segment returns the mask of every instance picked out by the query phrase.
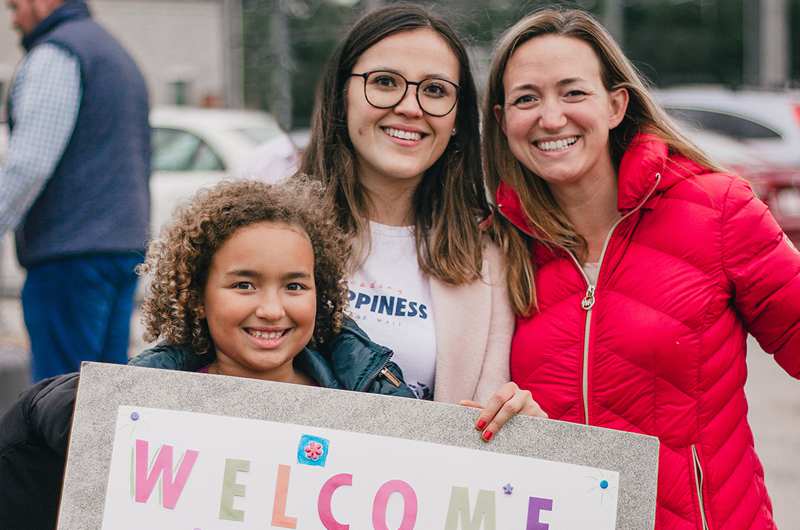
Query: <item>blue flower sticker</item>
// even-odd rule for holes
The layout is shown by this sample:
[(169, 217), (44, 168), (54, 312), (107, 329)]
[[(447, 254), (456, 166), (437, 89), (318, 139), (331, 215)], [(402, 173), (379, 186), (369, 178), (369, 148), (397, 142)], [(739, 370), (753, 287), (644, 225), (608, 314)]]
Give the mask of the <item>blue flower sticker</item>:
[(319, 437), (305, 434), (301, 436), (298, 446), (297, 459), (299, 464), (321, 467), (325, 467), (328, 454), (329, 444), (329, 440)]

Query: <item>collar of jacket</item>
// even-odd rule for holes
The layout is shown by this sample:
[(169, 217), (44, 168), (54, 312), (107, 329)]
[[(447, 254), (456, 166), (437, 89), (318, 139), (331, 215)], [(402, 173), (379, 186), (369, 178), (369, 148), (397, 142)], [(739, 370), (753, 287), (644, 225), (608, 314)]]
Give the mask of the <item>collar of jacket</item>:
[(21, 44), (28, 53), (38, 42), (43, 37), (58, 26), (67, 21), (89, 18), (91, 15), (88, 7), (83, 0), (66, 0), (61, 6), (56, 9), (36, 26), (31, 32), (23, 36)]
[[(667, 144), (653, 134), (638, 133), (632, 140), (621, 161), (618, 172), (618, 210), (622, 215), (640, 206), (644, 209), (652, 209), (657, 203), (662, 193), (679, 182), (693, 175), (708, 172), (708, 169), (682, 156), (670, 154)], [(517, 192), (503, 180), (498, 187), (495, 197), (498, 209), (514, 226), (535, 238), (537, 230), (530, 225), (524, 213)], [(657, 182), (657, 188), (651, 193)], [(661, 175), (659, 182), (657, 175)]]
[[(319, 351), (306, 347), (295, 359), (296, 366), (323, 387), (328, 388), (364, 391), (390, 359), (393, 353), (390, 349), (372, 342), (351, 318), (346, 317), (341, 331), (330, 344), (330, 353), (327, 357)], [(173, 345), (162, 343), (143, 352), (130, 360), (129, 365), (195, 372), (212, 363), (216, 358), (214, 353), (197, 355), (186, 345)]]
[[(329, 346), (329, 354), (327, 358), (317, 351), (306, 348), (303, 355), (298, 358), (298, 366), (317, 381), (322, 386), (329, 388), (339, 388), (358, 391), (364, 391), (394, 354), (390, 349), (373, 342), (363, 330), (350, 317), (345, 317), (341, 330)], [(333, 384), (338, 381), (338, 385)]]

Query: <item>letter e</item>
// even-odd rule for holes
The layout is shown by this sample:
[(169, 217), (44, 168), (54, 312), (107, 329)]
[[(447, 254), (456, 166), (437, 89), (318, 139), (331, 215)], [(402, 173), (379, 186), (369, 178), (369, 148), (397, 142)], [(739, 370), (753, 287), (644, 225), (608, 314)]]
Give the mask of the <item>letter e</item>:
[(398, 298), (396, 302), (395, 310), (394, 315), (397, 316), (406, 316), (406, 304), (407, 300), (404, 298)]
[(235, 509), (233, 506), (235, 497), (244, 497), (246, 489), (245, 486), (236, 482), (236, 476), (238, 472), (249, 472), (250, 462), (246, 460), (236, 459), (226, 459), (222, 490), (220, 504), (219, 519), (240, 522), (244, 520), (244, 511)]
[(539, 521), (540, 511), (552, 511), (553, 505), (553, 500), (535, 497), (529, 497), (529, 505), (526, 530), (549, 530), (549, 524)]

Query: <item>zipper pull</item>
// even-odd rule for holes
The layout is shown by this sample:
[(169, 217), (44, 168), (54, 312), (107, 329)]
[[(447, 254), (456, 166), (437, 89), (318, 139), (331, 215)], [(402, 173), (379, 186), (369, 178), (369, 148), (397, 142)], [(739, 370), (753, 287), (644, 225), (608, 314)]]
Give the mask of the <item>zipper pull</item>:
[(391, 372), (388, 368), (384, 366), (379, 373), (385, 377), (390, 383), (399, 388), (402, 384), (400, 380), (393, 374)]
[(582, 309), (588, 311), (592, 308), (595, 302), (595, 296), (594, 298), (595, 289), (595, 285), (589, 285), (586, 292), (585, 296), (582, 301), (581, 304)]

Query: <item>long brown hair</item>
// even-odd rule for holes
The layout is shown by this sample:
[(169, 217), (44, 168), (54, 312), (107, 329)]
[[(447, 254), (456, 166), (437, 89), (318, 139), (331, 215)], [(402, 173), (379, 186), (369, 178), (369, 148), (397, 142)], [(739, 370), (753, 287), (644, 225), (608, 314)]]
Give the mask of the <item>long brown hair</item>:
[(345, 91), (353, 66), (366, 50), (384, 38), (397, 33), (423, 28), (433, 29), (447, 42), (460, 64), (459, 89), (455, 133), (439, 160), (426, 171), (413, 196), (412, 203), (418, 261), (423, 272), (451, 284), (469, 283), (479, 277), (482, 263), (481, 238), (478, 221), (487, 216), (489, 210), (483, 186), (480, 155), (478, 98), (465, 47), (454, 31), (445, 21), (419, 6), (396, 4), (369, 13), (356, 22), (327, 64), (318, 90), (312, 122), (310, 142), (303, 158), (299, 172), (321, 182), (326, 188), (326, 205), (335, 214), (341, 228), (350, 235), (355, 245), (353, 267), (361, 265), (369, 249), (368, 198), (357, 176), (355, 151), (348, 134)]
[[(512, 187), (517, 194), (528, 223), (536, 233), (536, 239), (549, 246), (559, 246), (579, 257), (586, 252), (586, 242), (559, 206), (545, 181), (521, 164), (512, 154), (505, 136), (494, 114), (495, 106), (505, 107), (505, 94), (503, 80), (507, 64), (517, 48), (525, 42), (542, 35), (557, 35), (579, 39), (592, 47), (600, 63), (603, 82), (606, 90), (627, 89), (630, 102), (622, 122), (610, 132), (609, 147), (612, 160), (616, 168), (635, 135), (643, 130), (660, 137), (672, 150), (707, 167), (718, 167), (682, 134), (663, 110), (654, 101), (643, 78), (602, 25), (585, 11), (548, 8), (538, 11), (522, 19), (503, 34), (497, 43), (491, 64), (487, 90), (483, 110), (484, 121), (483, 142), (486, 184), (491, 197), (495, 196), (501, 180)], [(531, 235), (522, 233), (501, 215), (493, 215), (493, 230), (508, 259), (509, 293), (515, 313), (528, 316), (536, 303), (533, 265), (530, 255)]]

